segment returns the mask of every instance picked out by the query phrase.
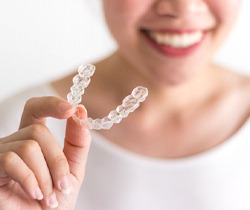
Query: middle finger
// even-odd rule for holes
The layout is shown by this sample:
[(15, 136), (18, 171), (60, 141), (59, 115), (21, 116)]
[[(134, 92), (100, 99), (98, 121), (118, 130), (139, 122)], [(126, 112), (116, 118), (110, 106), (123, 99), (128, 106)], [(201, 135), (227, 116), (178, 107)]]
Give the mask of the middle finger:
[(69, 166), (66, 158), (63, 152), (58, 143), (55, 139), (54, 137), (46, 126), (42, 124), (34, 124), (32, 125), (24, 128), (13, 134), (8, 137), (8, 142), (13, 142), (17, 141), (30, 139), (35, 140), (38, 144), (40, 148), (46, 162), (50, 174), (52, 178), (53, 184), (58, 190), (67, 193), (69, 193), (69, 189), (65, 189), (65, 187), (70, 188), (70, 183), (65, 184), (64, 183), (62, 188), (62, 180), (67, 181), (69, 181), (67, 177), (69, 176)]

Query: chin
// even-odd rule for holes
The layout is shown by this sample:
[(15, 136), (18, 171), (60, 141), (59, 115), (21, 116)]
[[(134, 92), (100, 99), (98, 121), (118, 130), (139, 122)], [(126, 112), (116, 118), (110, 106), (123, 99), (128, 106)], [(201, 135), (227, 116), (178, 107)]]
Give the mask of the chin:
[(166, 69), (163, 69), (157, 72), (151, 72), (151, 74), (150, 78), (155, 78), (156, 83), (159, 84), (170, 86), (176, 86), (183, 85), (188, 82), (192, 80), (197, 74), (198, 70), (197, 72), (194, 68), (174, 68), (168, 67), (166, 72)]

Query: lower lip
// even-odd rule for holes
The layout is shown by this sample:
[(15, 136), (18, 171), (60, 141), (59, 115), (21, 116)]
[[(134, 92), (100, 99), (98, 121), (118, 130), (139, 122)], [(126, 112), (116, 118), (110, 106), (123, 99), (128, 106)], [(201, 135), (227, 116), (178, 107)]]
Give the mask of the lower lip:
[(204, 34), (202, 38), (199, 42), (192, 45), (188, 47), (182, 48), (175, 48), (170, 46), (164, 45), (158, 43), (154, 40), (146, 33), (144, 33), (147, 39), (154, 48), (161, 53), (168, 56), (177, 57), (181, 57), (188, 56), (194, 53), (199, 47), (203, 41), (205, 37), (205, 35)]

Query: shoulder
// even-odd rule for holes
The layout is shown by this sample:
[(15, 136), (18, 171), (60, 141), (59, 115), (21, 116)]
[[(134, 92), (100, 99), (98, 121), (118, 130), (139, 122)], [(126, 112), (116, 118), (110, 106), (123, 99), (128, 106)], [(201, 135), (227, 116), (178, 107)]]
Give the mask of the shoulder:
[(241, 73), (240, 71), (234, 70), (218, 67), (216, 77), (213, 79), (216, 80), (215, 85), (216, 106), (212, 107), (214, 113), (213, 118), (216, 118), (220, 123), (222, 125), (221, 130), (225, 130), (228, 137), (237, 132), (249, 122), (250, 114), (250, 77)]
[(242, 96), (242, 103), (248, 104), (248, 105), (250, 109), (250, 75), (245, 75), (235, 72), (230, 73), (233, 75), (234, 79), (232, 79), (232, 88), (234, 88), (239, 95)]
[(249, 110), (248, 108), (249, 111), (248, 118), (250, 117), (250, 76), (248, 76), (248, 78), (247, 76), (243, 82), (243, 86), (242, 88), (243, 94), (242, 103), (246, 102), (248, 106)]
[(240, 73), (240, 72), (241, 71), (224, 69), (224, 73), (223, 76), (224, 78), (222, 83), (220, 84), (224, 84), (227, 95), (234, 99), (236, 103), (235, 102), (236, 106), (235, 109), (241, 109), (241, 111), (245, 112), (245, 116), (246, 118), (250, 117), (250, 75)]
[(242, 81), (240, 86), (240, 90), (242, 94), (241, 105), (242, 103), (243, 107), (246, 106), (247, 112), (247, 117), (249, 120), (250, 116), (250, 77), (248, 76), (246, 76), (242, 78)]
[[(213, 67), (216, 72), (219, 86), (221, 87), (220, 89), (228, 91), (238, 91), (246, 94), (250, 92), (250, 71), (249, 69), (249, 74), (243, 73), (240, 70), (234, 69), (225, 68), (217, 65), (214, 65)], [(250, 97), (249, 95), (249, 99), (250, 101)]]

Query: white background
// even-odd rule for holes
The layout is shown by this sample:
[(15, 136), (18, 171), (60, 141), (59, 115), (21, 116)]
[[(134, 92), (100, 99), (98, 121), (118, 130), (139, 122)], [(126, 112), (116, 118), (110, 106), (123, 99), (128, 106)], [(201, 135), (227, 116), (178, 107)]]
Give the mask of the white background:
[[(63, 76), (77, 67), (79, 64), (84, 63), (92, 62), (104, 56), (115, 48), (115, 45), (110, 37), (102, 20), (101, 10), (97, 5), (97, 0), (0, 0), (0, 100), (2, 100), (15, 92), (34, 85)], [(243, 0), (242, 11), (233, 32), (218, 53), (215, 59), (222, 64), (235, 68), (244, 73), (250, 75), (250, 26), (249, 22), (250, 18), (250, 0)]]

